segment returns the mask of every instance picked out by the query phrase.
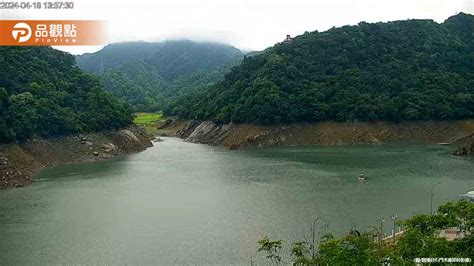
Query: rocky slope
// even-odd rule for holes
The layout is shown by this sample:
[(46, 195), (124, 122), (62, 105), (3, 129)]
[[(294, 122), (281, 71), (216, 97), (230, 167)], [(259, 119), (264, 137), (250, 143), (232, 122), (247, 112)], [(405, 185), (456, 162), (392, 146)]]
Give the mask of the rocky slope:
[(150, 141), (152, 139), (150, 135), (140, 128), (136, 127), (130, 127), (130, 128), (102, 133), (97, 133), (49, 139), (35, 138), (24, 143), (16, 144), (6, 144), (0, 145), (0, 188), (24, 186), (33, 182), (35, 173), (44, 167), (67, 163), (86, 162), (109, 159), (118, 155), (141, 151), (152, 145)]
[(470, 155), (474, 155), (474, 134), (472, 134), (466, 138), (464, 146), (460, 147), (459, 149), (454, 152), (454, 155), (465, 156)]
[(335, 122), (303, 123), (275, 126), (265, 126), (249, 124), (227, 124), (221, 125), (208, 121), (198, 123), (194, 121), (180, 123), (176, 122), (169, 126), (174, 128), (177, 136), (191, 142), (225, 146), (231, 149), (237, 149), (251, 147), (261, 147), (279, 145), (331, 144), (360, 144), (367, 143), (372, 144), (401, 142), (424, 143), (451, 143), (458, 142), (474, 133), (474, 120), (450, 122), (414, 122), (392, 123), (385, 122), (367, 123), (339, 123)]

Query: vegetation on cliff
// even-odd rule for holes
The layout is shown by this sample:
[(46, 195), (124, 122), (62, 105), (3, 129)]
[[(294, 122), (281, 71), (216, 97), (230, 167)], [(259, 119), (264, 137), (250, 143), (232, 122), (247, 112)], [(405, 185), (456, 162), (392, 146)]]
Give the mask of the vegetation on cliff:
[(348, 121), (362, 120), (366, 121), (383, 120), (391, 121), (412, 120), (448, 120), (473, 118), (474, 111), (474, 16), (461, 13), (439, 24), (431, 20), (410, 20), (385, 23), (368, 23), (362, 22), (355, 26), (346, 26), (322, 32), (307, 32), (289, 42), (279, 43), (259, 54), (246, 58), (217, 84), (203, 89), (193, 91), (181, 97), (167, 109), (167, 113), (176, 114), (184, 118), (211, 120), (222, 122), (288, 123), (302, 121), (320, 121), (325, 120)]
[(222, 79), (225, 73), (229, 72), (231, 67), (242, 60), (243, 55), (237, 48), (228, 45), (213, 43), (200, 43), (189, 41), (181, 40), (179, 41), (169, 41), (158, 43), (135, 42), (111, 44), (100, 51), (92, 54), (85, 54), (77, 57), (77, 63), (82, 69), (99, 75), (100, 80), (108, 91), (127, 102), (137, 111), (154, 111), (161, 110), (171, 100), (183, 92), (210, 85)]
[(125, 104), (103, 90), (97, 78), (85, 73), (76, 66), (74, 56), (48, 47), (0, 47), (0, 142), (4, 142), (27, 139), (34, 135), (47, 136), (55, 136), (76, 133), (89, 132), (121, 128), (131, 124), (132, 120), (131, 112)]

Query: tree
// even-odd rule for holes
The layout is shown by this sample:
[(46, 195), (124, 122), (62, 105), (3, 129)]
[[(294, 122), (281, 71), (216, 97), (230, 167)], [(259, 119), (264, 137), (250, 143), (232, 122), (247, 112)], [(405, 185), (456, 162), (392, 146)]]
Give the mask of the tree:
[(27, 92), (15, 95), (12, 95), (9, 99), (10, 105), (6, 113), (7, 120), (11, 126), (11, 130), (15, 138), (20, 139), (25, 139), (31, 137), (36, 131), (38, 127), (39, 123), (39, 117), (37, 111), (37, 103), (33, 96), (30, 92)]
[(257, 242), (260, 246), (257, 251), (260, 252), (264, 252), (268, 255), (265, 257), (271, 260), (273, 264), (277, 264), (281, 262), (281, 257), (279, 253), (282, 248), (282, 240), (278, 240), (272, 241), (268, 239), (269, 238), (265, 236), (265, 237)]
[(370, 234), (364, 234), (360, 236), (354, 235), (349, 235), (339, 239), (334, 239), (322, 242), (319, 248), (319, 254), (316, 261), (320, 264), (331, 265), (351, 265), (380, 264), (388, 254), (388, 248), (382, 243), (375, 242)]
[(295, 260), (295, 263), (301, 265), (306, 265), (314, 263), (310, 257), (306, 257), (309, 252), (309, 246), (307, 242), (294, 242), (296, 243), (292, 243), (290, 251), (292, 256), (294, 256)]

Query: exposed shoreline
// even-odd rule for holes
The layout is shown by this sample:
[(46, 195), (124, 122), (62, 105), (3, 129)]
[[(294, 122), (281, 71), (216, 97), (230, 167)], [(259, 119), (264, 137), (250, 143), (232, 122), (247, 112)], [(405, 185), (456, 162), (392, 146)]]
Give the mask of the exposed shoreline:
[[(188, 142), (222, 146), (231, 149), (239, 149), (285, 145), (305, 145), (324, 144), (328, 145), (347, 144), (375, 144), (403, 142), (408, 143), (425, 143), (430, 144), (443, 143), (450, 144), (454, 143), (461, 144), (472, 139), (474, 131), (474, 120), (447, 122), (414, 122), (392, 123), (385, 122), (367, 123), (343, 123), (331, 122), (309, 123), (300, 123), (288, 125), (276, 125), (266, 126), (250, 124), (227, 124), (221, 125), (208, 121), (174, 121), (159, 130), (158, 134), (179, 137)], [(0, 144), (0, 189), (27, 185), (32, 183), (37, 172), (46, 167), (69, 163), (90, 162), (109, 159), (119, 155), (138, 152), (152, 146), (151, 141), (153, 137), (140, 127), (134, 126), (129, 128), (116, 131), (78, 135), (49, 139), (35, 138), (23, 143)]]
[(448, 121), (406, 122), (397, 123), (383, 122), (368, 123), (364, 122), (355, 123), (341, 122), (298, 123), (287, 125), (274, 125), (268, 126), (249, 124), (227, 124), (221, 125), (208, 121), (201, 122), (193, 121), (175, 121), (165, 128), (168, 132), (189, 142), (223, 146), (230, 149), (237, 149), (283, 145), (301, 145), (324, 144), (328, 145), (347, 144), (362, 144), (403, 143), (448, 144), (463, 144), (474, 132), (474, 120), (463, 120), (461, 121)]
[(34, 138), (22, 143), (0, 144), (0, 188), (18, 187), (30, 184), (34, 181), (34, 177), (37, 172), (46, 167), (69, 163), (90, 162), (109, 159), (119, 155), (132, 153), (142, 151), (152, 146), (151, 140), (152, 136), (147, 133), (142, 129), (136, 126), (132, 126), (123, 130), (69, 136), (63, 137), (46, 139), (40, 138)]

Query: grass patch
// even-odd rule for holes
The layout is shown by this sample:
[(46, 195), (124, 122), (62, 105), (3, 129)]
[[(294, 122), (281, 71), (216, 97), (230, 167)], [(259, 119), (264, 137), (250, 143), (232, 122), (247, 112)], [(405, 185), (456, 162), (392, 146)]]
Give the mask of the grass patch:
[(141, 112), (139, 113), (135, 113), (134, 123), (138, 125), (143, 125), (152, 124), (158, 122), (162, 122), (166, 120), (163, 114), (161, 113), (149, 113)]
[(154, 134), (157, 132), (159, 126), (166, 121), (165, 117), (161, 112), (157, 113), (151, 113), (142, 112), (138, 113), (135, 113), (134, 123), (137, 125), (144, 127), (149, 133)]

